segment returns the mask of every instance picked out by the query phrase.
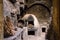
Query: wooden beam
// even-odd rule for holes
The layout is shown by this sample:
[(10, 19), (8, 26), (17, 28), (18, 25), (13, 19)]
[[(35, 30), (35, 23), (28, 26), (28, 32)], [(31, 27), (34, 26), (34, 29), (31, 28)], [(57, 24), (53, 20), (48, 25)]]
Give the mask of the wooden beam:
[(59, 35), (59, 0), (53, 0), (53, 28), (57, 35), (55, 36), (57, 36), (57, 40), (60, 40)]
[(3, 11), (2, 7), (2, 3), (0, 3), (0, 40), (4, 39), (3, 38), (3, 16), (2, 9)]
[(4, 2), (2, 1), (4, 0), (0, 0), (0, 3)]

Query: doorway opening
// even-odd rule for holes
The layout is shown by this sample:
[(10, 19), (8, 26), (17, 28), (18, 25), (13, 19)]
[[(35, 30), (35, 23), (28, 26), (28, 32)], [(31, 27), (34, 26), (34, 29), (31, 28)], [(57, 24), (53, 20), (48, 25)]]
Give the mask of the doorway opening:
[(46, 28), (42, 28), (42, 32), (46, 32)]

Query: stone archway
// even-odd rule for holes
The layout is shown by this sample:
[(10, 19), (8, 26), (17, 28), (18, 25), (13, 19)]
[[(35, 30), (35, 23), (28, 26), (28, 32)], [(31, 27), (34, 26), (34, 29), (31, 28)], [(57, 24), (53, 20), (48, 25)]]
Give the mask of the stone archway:
[(27, 15), (23, 15), (25, 16), (21, 19), (26, 20), (29, 22), (29, 21), (34, 22), (31, 24), (35, 26), (33, 27), (39, 27), (40, 26), (38, 20), (36, 16), (32, 14), (25, 14)]

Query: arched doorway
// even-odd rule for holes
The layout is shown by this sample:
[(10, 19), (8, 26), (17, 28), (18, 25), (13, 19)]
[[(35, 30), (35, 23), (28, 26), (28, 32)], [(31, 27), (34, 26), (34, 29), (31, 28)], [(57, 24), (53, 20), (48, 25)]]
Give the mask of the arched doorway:
[(38, 27), (40, 27), (38, 20), (36, 16), (32, 14), (25, 14), (27, 15), (23, 15), (25, 16), (21, 19), (25, 20), (28, 33), (28, 35), (36, 35), (36, 31), (38, 31)]
[(25, 21), (27, 27), (29, 24), (31, 24), (35, 27), (39, 27), (39, 23), (37, 17), (35, 15), (31, 14), (28, 14), (24, 15), (22, 19)]

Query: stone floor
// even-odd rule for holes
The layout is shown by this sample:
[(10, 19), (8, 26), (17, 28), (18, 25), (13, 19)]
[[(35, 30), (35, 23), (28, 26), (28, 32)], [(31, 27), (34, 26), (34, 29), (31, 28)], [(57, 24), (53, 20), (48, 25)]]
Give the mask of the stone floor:
[(30, 35), (30, 37), (29, 35), (27, 40), (45, 40), (45, 38), (38, 36), (34, 36)]
[(44, 35), (46, 34), (42, 34), (41, 36), (31, 35), (27, 35), (29, 36), (25, 39), (23, 40), (46, 40)]

